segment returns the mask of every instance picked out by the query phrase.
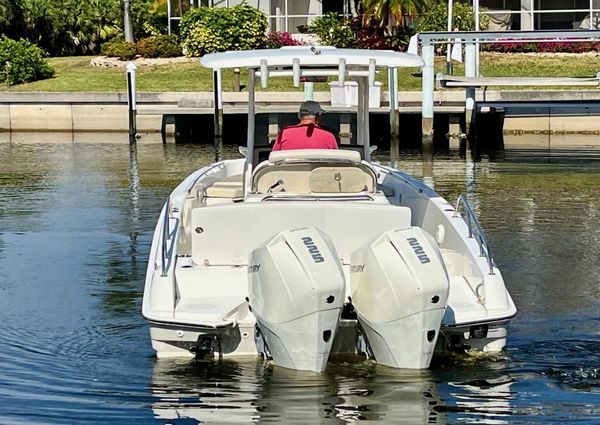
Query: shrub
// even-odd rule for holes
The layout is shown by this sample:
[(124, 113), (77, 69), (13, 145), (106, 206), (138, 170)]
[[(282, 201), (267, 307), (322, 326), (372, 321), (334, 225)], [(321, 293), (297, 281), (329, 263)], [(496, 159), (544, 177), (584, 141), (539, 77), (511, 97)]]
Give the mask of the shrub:
[(300, 46), (304, 43), (293, 38), (289, 32), (271, 32), (267, 34), (266, 45), (267, 48), (279, 48), (285, 46)]
[(137, 49), (135, 44), (127, 42), (119, 38), (115, 38), (110, 41), (103, 44), (101, 49), (101, 53), (107, 56), (112, 57), (116, 57), (122, 60), (128, 60), (134, 58), (138, 54)]
[(308, 32), (316, 34), (319, 37), (321, 44), (331, 46), (342, 48), (349, 48), (357, 46), (357, 38), (350, 25), (350, 20), (341, 16), (334, 12), (329, 12), (315, 19), (308, 27)]
[(144, 57), (151, 58), (163, 58), (180, 56), (182, 54), (182, 50), (178, 42), (177, 36), (173, 35), (160, 35), (141, 39), (136, 43), (138, 53)]
[(8, 85), (12, 85), (21, 83), (34, 81), (54, 76), (54, 69), (47, 62), (45, 52), (31, 42), (22, 39), (18, 41), (14, 40), (2, 35), (0, 38), (0, 81)]
[[(415, 32), (433, 31), (447, 31), (448, 10), (448, 6), (447, 2), (441, 2), (433, 5), (427, 12), (419, 16), (415, 24)], [(454, 2), (453, 7), (453, 28), (462, 31), (472, 31), (475, 29), (474, 14), (472, 7), (464, 3)], [(489, 17), (484, 14), (480, 14), (480, 30), (486, 30), (489, 25)]]
[(203, 6), (191, 10), (185, 13), (180, 23), (180, 34), (184, 53), (188, 56), (201, 56), (206, 53), (230, 50), (246, 50), (264, 47), (266, 42), (265, 32), (268, 25), (267, 16), (259, 10), (246, 4), (226, 8), (209, 7)]
[(412, 33), (410, 29), (406, 27), (394, 27), (392, 34), (387, 34), (384, 28), (372, 23), (364, 24), (365, 20), (361, 17), (355, 17), (350, 22), (350, 27), (355, 34), (357, 39), (356, 45), (360, 48), (365, 49), (383, 49), (404, 51), (408, 45), (409, 40)]

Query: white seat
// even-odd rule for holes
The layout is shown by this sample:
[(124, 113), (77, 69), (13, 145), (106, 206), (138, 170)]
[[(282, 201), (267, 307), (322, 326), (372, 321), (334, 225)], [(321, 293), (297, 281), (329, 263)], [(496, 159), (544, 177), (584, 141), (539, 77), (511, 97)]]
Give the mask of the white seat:
[(276, 163), (288, 160), (318, 160), (341, 161), (347, 161), (357, 163), (361, 162), (360, 152), (347, 150), (327, 149), (299, 149), (297, 150), (290, 150), (274, 151), (269, 154), (269, 162)]

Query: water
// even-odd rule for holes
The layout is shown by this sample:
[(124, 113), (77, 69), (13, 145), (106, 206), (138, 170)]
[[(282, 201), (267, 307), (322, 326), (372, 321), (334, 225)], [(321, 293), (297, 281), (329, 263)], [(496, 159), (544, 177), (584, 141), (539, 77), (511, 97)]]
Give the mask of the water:
[[(140, 143), (136, 152), (130, 152), (124, 136), (112, 135), (114, 143), (50, 143), (53, 136), (33, 136), (24, 143), (0, 143), (0, 424), (133, 423), (349, 423), (456, 424), (600, 423), (600, 167), (600, 149), (515, 149), (473, 160), (456, 152), (436, 153), (424, 162), (420, 152), (401, 152), (397, 165), (426, 180), (451, 201), (465, 192), (481, 219), (520, 314), (513, 320), (507, 356), (447, 359), (421, 372), (395, 371), (366, 361), (358, 362), (339, 357), (320, 375), (269, 368), (254, 359), (201, 365), (187, 360), (157, 361), (150, 346), (148, 330), (140, 312), (144, 276), (151, 235), (161, 206), (170, 190), (191, 171), (214, 158), (208, 147)], [(223, 155), (234, 158), (236, 150), (228, 147)], [(378, 158), (389, 160), (384, 152)]]

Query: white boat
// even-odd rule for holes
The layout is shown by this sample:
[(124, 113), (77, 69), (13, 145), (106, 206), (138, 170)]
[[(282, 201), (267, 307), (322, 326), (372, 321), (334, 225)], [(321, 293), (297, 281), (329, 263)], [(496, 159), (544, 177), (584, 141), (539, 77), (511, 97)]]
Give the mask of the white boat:
[[(370, 161), (368, 87), (373, 85), (376, 72), (383, 70), (394, 76), (394, 68), (423, 66), (419, 56), (397, 52), (305, 47), (230, 52), (205, 55), (200, 63), (212, 69), (248, 67), (248, 130), (246, 158), (216, 162), (194, 172), (173, 190), (162, 210), (153, 237), (143, 297), (143, 316), (149, 321), (152, 344), (159, 358), (186, 356), (208, 359), (226, 356), (264, 356), (283, 368), (322, 372), (332, 352), (352, 352), (372, 356), (378, 363), (397, 368), (428, 368), (434, 352), (474, 350), (500, 353), (506, 346), (508, 322), (517, 312), (474, 214), (463, 195), (454, 206), (422, 182), (398, 170)], [(259, 79), (265, 88), (273, 77), (289, 77), (297, 86), (302, 77), (335, 76), (341, 85), (349, 78), (358, 81), (357, 145), (343, 146), (338, 150), (292, 150), (271, 152), (266, 160), (257, 160), (269, 148), (254, 146), (255, 80)], [(394, 78), (390, 78), (390, 90), (396, 91)]]

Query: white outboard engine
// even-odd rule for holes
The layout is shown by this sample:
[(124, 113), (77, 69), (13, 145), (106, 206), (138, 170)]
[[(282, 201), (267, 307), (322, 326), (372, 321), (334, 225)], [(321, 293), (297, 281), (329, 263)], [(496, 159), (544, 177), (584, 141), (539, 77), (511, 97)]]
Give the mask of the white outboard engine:
[(371, 243), (362, 247), (353, 253), (351, 259), (351, 278), (352, 300), (358, 315), (358, 319), (377, 363), (397, 368), (419, 369), (428, 367), (432, 358), (441, 323), (447, 304), (449, 285), (447, 273), (440, 253), (434, 240), (418, 226), (387, 231)]
[(250, 254), (249, 269), (249, 302), (257, 321), (257, 326), (266, 346), (268, 352), (276, 365), (292, 369), (320, 372), (325, 368), (331, 349), (343, 305), (345, 290), (345, 281), (339, 258), (334, 247), (327, 236), (312, 226), (283, 231)]

